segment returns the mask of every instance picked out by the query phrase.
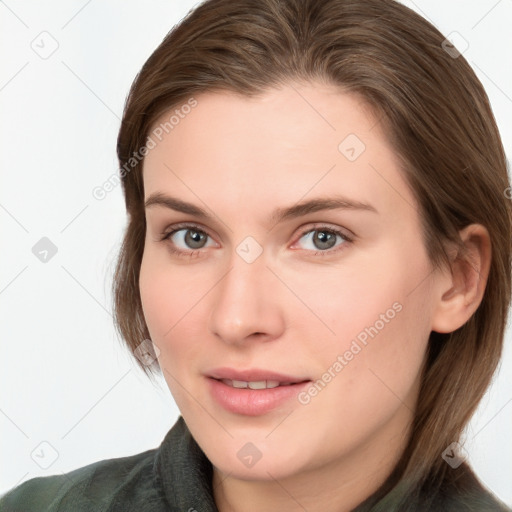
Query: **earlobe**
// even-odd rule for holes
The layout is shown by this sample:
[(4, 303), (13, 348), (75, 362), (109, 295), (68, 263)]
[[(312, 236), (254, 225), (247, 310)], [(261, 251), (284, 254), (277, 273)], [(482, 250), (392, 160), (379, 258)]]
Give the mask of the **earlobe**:
[(436, 276), (436, 283), (434, 289), (434, 297), (435, 302), (432, 317), (431, 330), (441, 333), (451, 333), (466, 323), (479, 306), (483, 297), (488, 277), (491, 259), (491, 246), (489, 233), (485, 227), (479, 224), (471, 224), (459, 232), (461, 239), (464, 244), (464, 251), (455, 254), (451, 260), (451, 270), (446, 270)]

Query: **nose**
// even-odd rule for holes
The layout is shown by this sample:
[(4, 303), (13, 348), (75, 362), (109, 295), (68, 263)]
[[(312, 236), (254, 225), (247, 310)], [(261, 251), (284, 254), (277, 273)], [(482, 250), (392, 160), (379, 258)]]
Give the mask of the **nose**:
[(226, 343), (234, 345), (244, 344), (251, 340), (265, 342), (278, 338), (283, 332), (285, 328), (284, 313), (279, 302), (282, 284), (267, 266), (263, 254), (250, 264), (234, 252), (228, 271), (215, 288), (215, 292), (212, 298), (213, 308), (210, 315), (209, 322), (209, 330)]

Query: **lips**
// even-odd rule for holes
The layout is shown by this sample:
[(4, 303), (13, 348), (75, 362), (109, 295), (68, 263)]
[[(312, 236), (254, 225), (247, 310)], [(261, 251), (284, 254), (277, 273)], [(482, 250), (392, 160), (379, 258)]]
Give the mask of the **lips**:
[(297, 395), (307, 386), (311, 379), (300, 376), (294, 376), (261, 369), (236, 370), (232, 368), (218, 368), (204, 374), (206, 378), (207, 388), (214, 402), (230, 413), (248, 416), (257, 416), (266, 414), (287, 404), (292, 404), (292, 407), (298, 407), (299, 403), (296, 399)]

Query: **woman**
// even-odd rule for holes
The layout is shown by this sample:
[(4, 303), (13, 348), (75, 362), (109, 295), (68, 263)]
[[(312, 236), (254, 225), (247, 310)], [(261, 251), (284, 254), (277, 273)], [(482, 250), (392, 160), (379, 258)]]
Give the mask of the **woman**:
[(482, 486), (464, 459), (459, 437), (488, 386), (500, 358), (511, 294), (512, 215), (504, 151), (484, 89), (463, 57), (433, 26), (409, 9), (391, 0), (261, 0), (210, 0), (200, 5), (173, 29), (140, 70), (127, 99), (117, 146), (129, 221), (114, 280), (115, 313), (118, 329), (145, 372), (161, 371), (182, 414), (159, 448), (126, 458), (101, 461), (63, 475), (29, 480), (2, 497), (2, 510), (218, 510), (222, 512), (259, 510), (406, 511), (510, 510)]

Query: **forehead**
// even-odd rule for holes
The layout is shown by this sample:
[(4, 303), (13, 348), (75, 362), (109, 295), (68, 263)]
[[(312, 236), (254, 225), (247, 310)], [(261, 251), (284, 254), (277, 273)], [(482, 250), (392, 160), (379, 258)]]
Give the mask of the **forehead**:
[(330, 86), (289, 84), (278, 89), (271, 89), (259, 96), (250, 98), (226, 91), (202, 93), (194, 96), (195, 106), (185, 108), (190, 102), (175, 106), (157, 120), (149, 133), (156, 145), (147, 155), (144, 162), (144, 178), (145, 198), (157, 191), (178, 193), (188, 200), (204, 197), (225, 199), (242, 208), (263, 207), (262, 198), (280, 204), (298, 201), (305, 196), (315, 196), (335, 192), (372, 204), (379, 210), (400, 214), (416, 203), (399, 169), (400, 160), (386, 138), (378, 118), (361, 98)]

